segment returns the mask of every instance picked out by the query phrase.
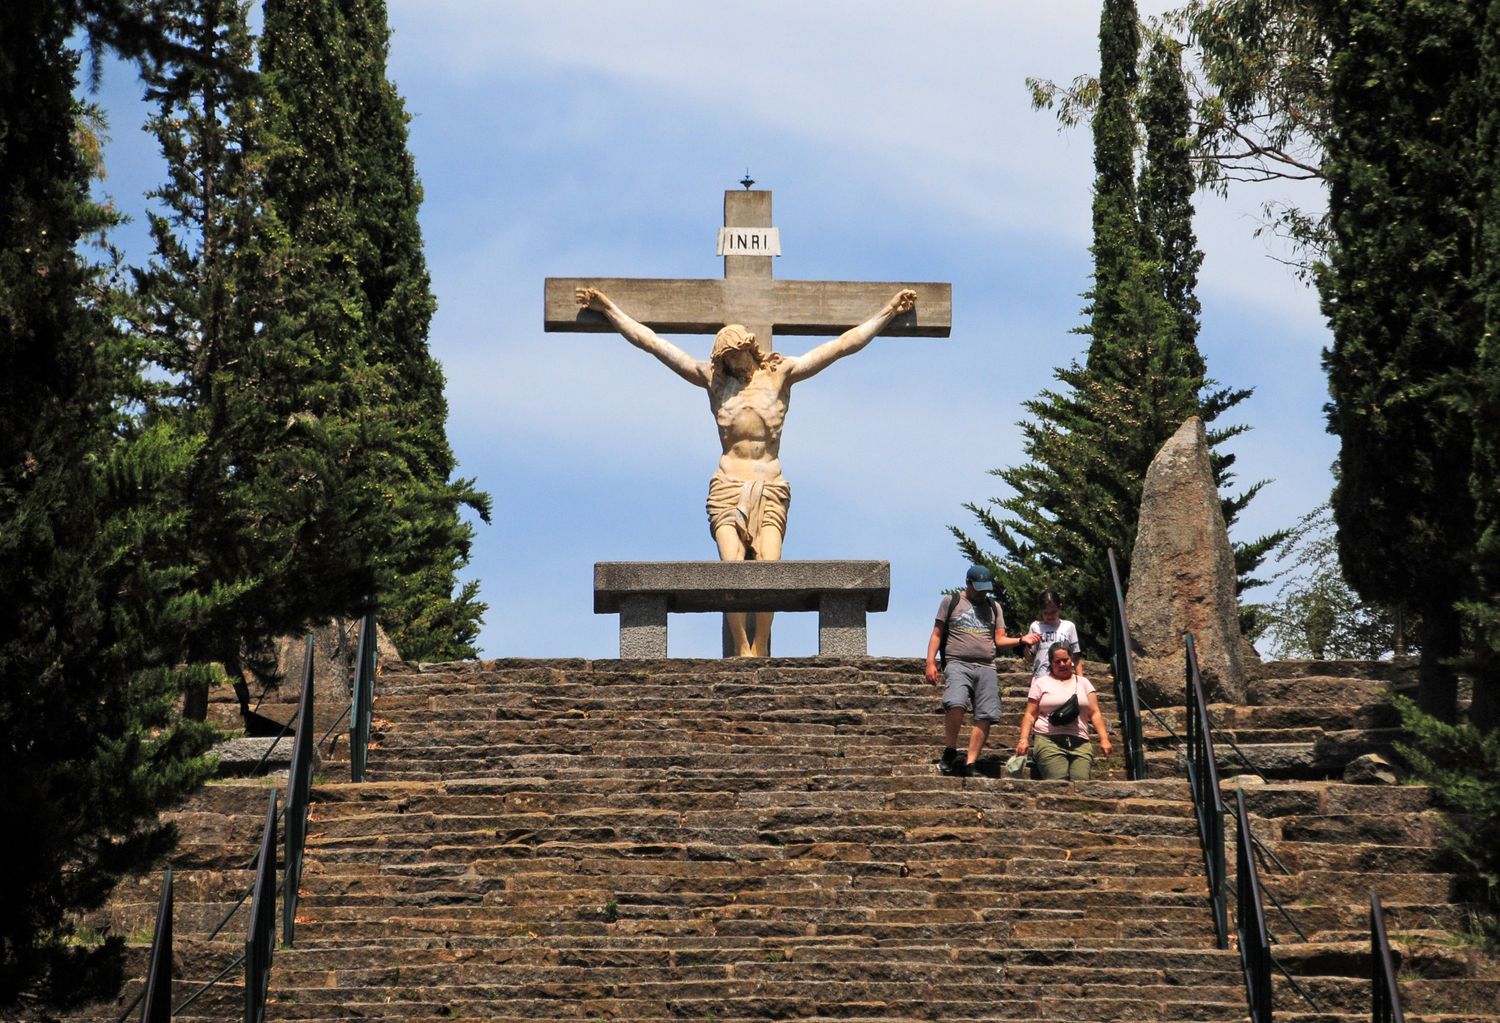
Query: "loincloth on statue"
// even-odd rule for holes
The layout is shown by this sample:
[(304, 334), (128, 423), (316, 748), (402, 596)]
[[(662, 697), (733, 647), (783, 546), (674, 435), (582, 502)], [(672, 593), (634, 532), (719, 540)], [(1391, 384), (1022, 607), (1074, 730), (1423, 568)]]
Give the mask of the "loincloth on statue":
[(720, 470), (711, 477), (706, 507), (712, 536), (725, 524), (733, 524), (748, 552), (753, 550), (764, 526), (774, 526), (784, 537), (790, 498), (790, 484), (781, 476), (771, 479), (741, 480), (733, 479)]

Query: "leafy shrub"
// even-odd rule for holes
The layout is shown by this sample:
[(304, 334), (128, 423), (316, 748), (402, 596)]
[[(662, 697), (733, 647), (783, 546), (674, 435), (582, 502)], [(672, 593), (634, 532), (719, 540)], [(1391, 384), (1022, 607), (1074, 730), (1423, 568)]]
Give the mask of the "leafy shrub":
[(1500, 729), (1482, 732), (1470, 722), (1452, 726), (1420, 711), (1413, 701), (1399, 696), (1394, 699), (1410, 741), (1396, 747), (1407, 760), (1416, 778), (1429, 785), (1447, 823), (1447, 845), (1463, 866), (1463, 894), (1480, 908), (1475, 925), (1491, 950), (1500, 949)]

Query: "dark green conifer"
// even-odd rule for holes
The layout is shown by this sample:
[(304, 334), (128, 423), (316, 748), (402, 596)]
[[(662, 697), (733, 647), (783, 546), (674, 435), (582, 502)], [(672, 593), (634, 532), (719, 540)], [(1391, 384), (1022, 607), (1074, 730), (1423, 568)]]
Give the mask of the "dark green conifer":
[(1325, 164), (1334, 242), (1317, 281), (1335, 340), (1324, 358), (1330, 382), (1329, 430), (1341, 439), (1332, 505), (1339, 530), (1340, 559), (1350, 584), (1367, 600), (1413, 608), (1421, 614), (1421, 710), (1450, 723), (1456, 716), (1457, 676), (1445, 661), (1460, 654), (1463, 638), (1458, 603), (1474, 595), (1475, 517), (1467, 492), (1474, 465), (1474, 422), (1455, 399), (1473, 378), (1484, 317), (1476, 280), (1476, 128), (1483, 103), (1477, 92), (1480, 13), (1465, 0), (1363, 0), (1330, 8), (1332, 131)]
[(1500, 0), (1489, 0), (1482, 32), (1478, 105), (1481, 112), (1477, 169), (1480, 188), (1479, 283), (1484, 321), (1477, 352), (1472, 411), (1474, 430), (1474, 455), (1470, 490), (1475, 500), (1478, 537), (1475, 564), (1480, 591), (1472, 609), (1478, 650), (1474, 699), (1470, 711), (1471, 721), (1482, 729), (1500, 728)]
[[(147, 125), (159, 141), (169, 177), (151, 196), (160, 206), (148, 215), (156, 252), (147, 268), (135, 272), (134, 300), (127, 317), (157, 370), (140, 399), (142, 428), (157, 431), (186, 453), (184, 469), (153, 495), (162, 516), (183, 515), (178, 552), (188, 587), (196, 593), (192, 621), (181, 633), (178, 653), (183, 662), (224, 665), (237, 677), (243, 650), (257, 651), (274, 635), (295, 630), (321, 610), (302, 599), (319, 591), (280, 579), (293, 571), (291, 525), (275, 499), (296, 482), (267, 472), (264, 463), (284, 427), (270, 419), (258, 396), (275, 384), (255, 376), (266, 293), (261, 274), (259, 237), (273, 235), (259, 190), (259, 101), (246, 3), (239, 0), (166, 0), (162, 22), (190, 56), (168, 60), (145, 71), (146, 96), (157, 108)], [(188, 694), (187, 714), (202, 717), (208, 692), (200, 686)], [(269, 507), (269, 514), (248, 514), (256, 506)]]
[(339, 4), (324, 0), (267, 0), (262, 65), (267, 79), (268, 203), (286, 232), (275, 314), (267, 324), (278, 358), (303, 374), (306, 385), (283, 411), (316, 432), (327, 446), (328, 460), (317, 481), (319, 560), (342, 564), (341, 586), (351, 602), (364, 593), (381, 601), (383, 620), (404, 655), (418, 659), (471, 655), (481, 607), (472, 582), (454, 593), (454, 573), (467, 559), (471, 529), (458, 517), (461, 504), (488, 516), (487, 499), (464, 480), (452, 480), (453, 458), (446, 439), (442, 373), (427, 350), (426, 335), (433, 304), (416, 217), (421, 193), (406, 145), (405, 110), (385, 75), (388, 34), (384, 4), (376, 0)]
[[(1138, 88), (1137, 58), (1140, 38), (1135, 5), (1127, 0), (1108, 0), (1101, 14), (1099, 95), (1093, 123), (1096, 178), (1093, 206), (1095, 273), (1087, 309), (1089, 346), (1085, 362), (1056, 370), (1061, 388), (1023, 403), (1030, 418), (1020, 423), (1027, 460), (1017, 467), (994, 471), (1014, 493), (987, 506), (967, 505), (1001, 551), (992, 555), (958, 529), (953, 530), (966, 557), (991, 565), (1015, 614), (1026, 615), (1046, 588), (1065, 594), (1073, 618), (1095, 646), (1105, 642), (1110, 612), (1106, 589), (1105, 550), (1115, 546), (1125, 572), (1134, 541), (1144, 473), (1156, 452), (1187, 418), (1197, 414), (1209, 422), (1249, 392), (1205, 392), (1204, 365), (1196, 346), (1198, 304), (1194, 293), (1200, 257), (1191, 225), (1192, 174), (1186, 145), (1187, 107), (1176, 51), (1163, 47), (1153, 55), (1144, 92)], [(1219, 483), (1227, 482), (1231, 458), (1215, 454)], [(1139, 117), (1145, 124), (1146, 147), (1138, 181)], [(1225, 502), (1229, 522), (1251, 494)], [(1215, 443), (1237, 431), (1210, 431)]]
[(29, 1019), (114, 992), (120, 980), (124, 941), (117, 935), (97, 944), (71, 941), (76, 914), (99, 906), (120, 874), (142, 869), (170, 846), (174, 833), (156, 814), (203, 777), (206, 728), (176, 723), (174, 703), (181, 681), (168, 651), (169, 636), (183, 625), (187, 602), (176, 565), (162, 556), (180, 519), (162, 520), (150, 508), (149, 492), (181, 467), (180, 451), (154, 433), (135, 431), (122, 410), (122, 396), (134, 393), (139, 360), (113, 329), (101, 298), (104, 284), (78, 253), (81, 239), (106, 227), (110, 219), (88, 200), (89, 166), (77, 144), (76, 57), (65, 48), (74, 31), (89, 29), (91, 42), (128, 45), (130, 54), (171, 49), (133, 10), (126, 17), (107, 3), (41, 1), (0, 5), (0, 336), (6, 339), (6, 371), (0, 375), (0, 770), (4, 911), (0, 913), (0, 1012)]

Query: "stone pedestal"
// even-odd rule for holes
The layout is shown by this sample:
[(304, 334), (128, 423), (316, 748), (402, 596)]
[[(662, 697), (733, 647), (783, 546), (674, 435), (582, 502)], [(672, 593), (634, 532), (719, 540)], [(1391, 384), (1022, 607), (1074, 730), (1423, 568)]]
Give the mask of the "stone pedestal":
[(667, 598), (661, 595), (632, 595), (621, 600), (620, 607), (620, 655), (621, 659), (667, 658)]

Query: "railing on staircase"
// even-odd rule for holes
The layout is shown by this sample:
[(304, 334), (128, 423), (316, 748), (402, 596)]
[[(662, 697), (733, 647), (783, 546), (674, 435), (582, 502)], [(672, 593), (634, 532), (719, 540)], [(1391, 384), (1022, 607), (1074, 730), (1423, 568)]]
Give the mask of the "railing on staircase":
[[(210, 942), (251, 898), (251, 921), (245, 951), (173, 1009), (168, 1006), (171, 995), (171, 871), (167, 870), (152, 957), (145, 989), (118, 1020), (122, 1023), (144, 999), (148, 1003), (142, 1015), (142, 1023), (164, 1023), (185, 1010), (242, 964), (246, 966), (245, 1017), (248, 1023), (263, 1014), (267, 974), (275, 941), (275, 895), (282, 895), (282, 942), (290, 948), (295, 938), (295, 913), (305, 848), (315, 750), (322, 740), (314, 741), (314, 639), (308, 635), (304, 652), (302, 687), (295, 722), (296, 728), (286, 804), (278, 812), (275, 789), (271, 794), (271, 804), (259, 848), (245, 868), (256, 871), (256, 879), (206, 937)], [(283, 824), (284, 870), (280, 886), (275, 881), (277, 824)], [(165, 927), (165, 981), (158, 981), (158, 947)], [(159, 991), (156, 1004), (152, 1002), (154, 991)], [(290, 721), (282, 733), (293, 727)]]
[[(1208, 715), (1193, 635), (1185, 633), (1186, 718), (1185, 760), (1209, 886), (1218, 948), (1228, 948), (1227, 904), (1230, 891), (1224, 835), (1225, 808), (1220, 787), (1211, 721)], [(1285, 866), (1253, 835), (1245, 809), (1243, 789), (1236, 789), (1236, 929), (1253, 1023), (1270, 1020), (1270, 969), (1274, 965), (1315, 1012), (1321, 1011), (1313, 999), (1271, 953), (1270, 945), (1275, 939), (1265, 924), (1261, 896), (1269, 898), (1303, 941), (1308, 938), (1281, 902), (1260, 880), (1258, 862), (1268, 857), (1286, 872)], [(1266, 1001), (1263, 1016), (1256, 1000), (1263, 997)]]
[(1372, 982), (1372, 998), (1371, 1017), (1372, 1023), (1405, 1023), (1396, 977), (1396, 973), (1387, 936), (1382, 906), (1378, 894), (1372, 889), (1370, 903)]
[(376, 630), (374, 609), (367, 611), (361, 622), (357, 646), (356, 667), (350, 713), (350, 740), (351, 780), (355, 782), (365, 781), (369, 741), (373, 716), (373, 691), (376, 668)]
[(1128, 779), (1133, 781), (1145, 778), (1146, 774), (1143, 732), (1141, 723), (1140, 702), (1134, 671), (1133, 657), (1130, 648), (1130, 633), (1115, 549), (1111, 547), (1106, 551), (1111, 589), (1109, 599), (1112, 606), (1111, 625), (1111, 654), (1110, 661), (1119, 716), (1121, 745)]
[(314, 701), (314, 639), (309, 635), (305, 647), (302, 694), (299, 700), (297, 736), (290, 767), (284, 830), (284, 864), (282, 910), (282, 941), (287, 946), (294, 945), (295, 919), (306, 837), (315, 747), (313, 737), (315, 724)]
[(1269, 935), (1260, 898), (1260, 886), (1255, 851), (1251, 839), (1243, 789), (1235, 789), (1237, 896), (1236, 928), (1251, 1023), (1272, 1023), (1272, 960)]
[(244, 956), (245, 974), (244, 1023), (263, 1023), (267, 992), (275, 942), (275, 843), (277, 819), (277, 790), (272, 788), (261, 843)]
[(173, 947), (172, 923), (173, 917), (173, 893), (172, 872), (169, 868), (164, 870), (161, 895), (144, 991), (144, 1004), (140, 1023), (168, 1023), (171, 1014)]
[(1185, 664), (1185, 700), (1186, 722), (1185, 763), (1205, 866), (1218, 949), (1228, 949), (1227, 892), (1227, 868), (1224, 844), (1223, 806), (1212, 734), (1207, 713), (1193, 637), (1187, 632)]

